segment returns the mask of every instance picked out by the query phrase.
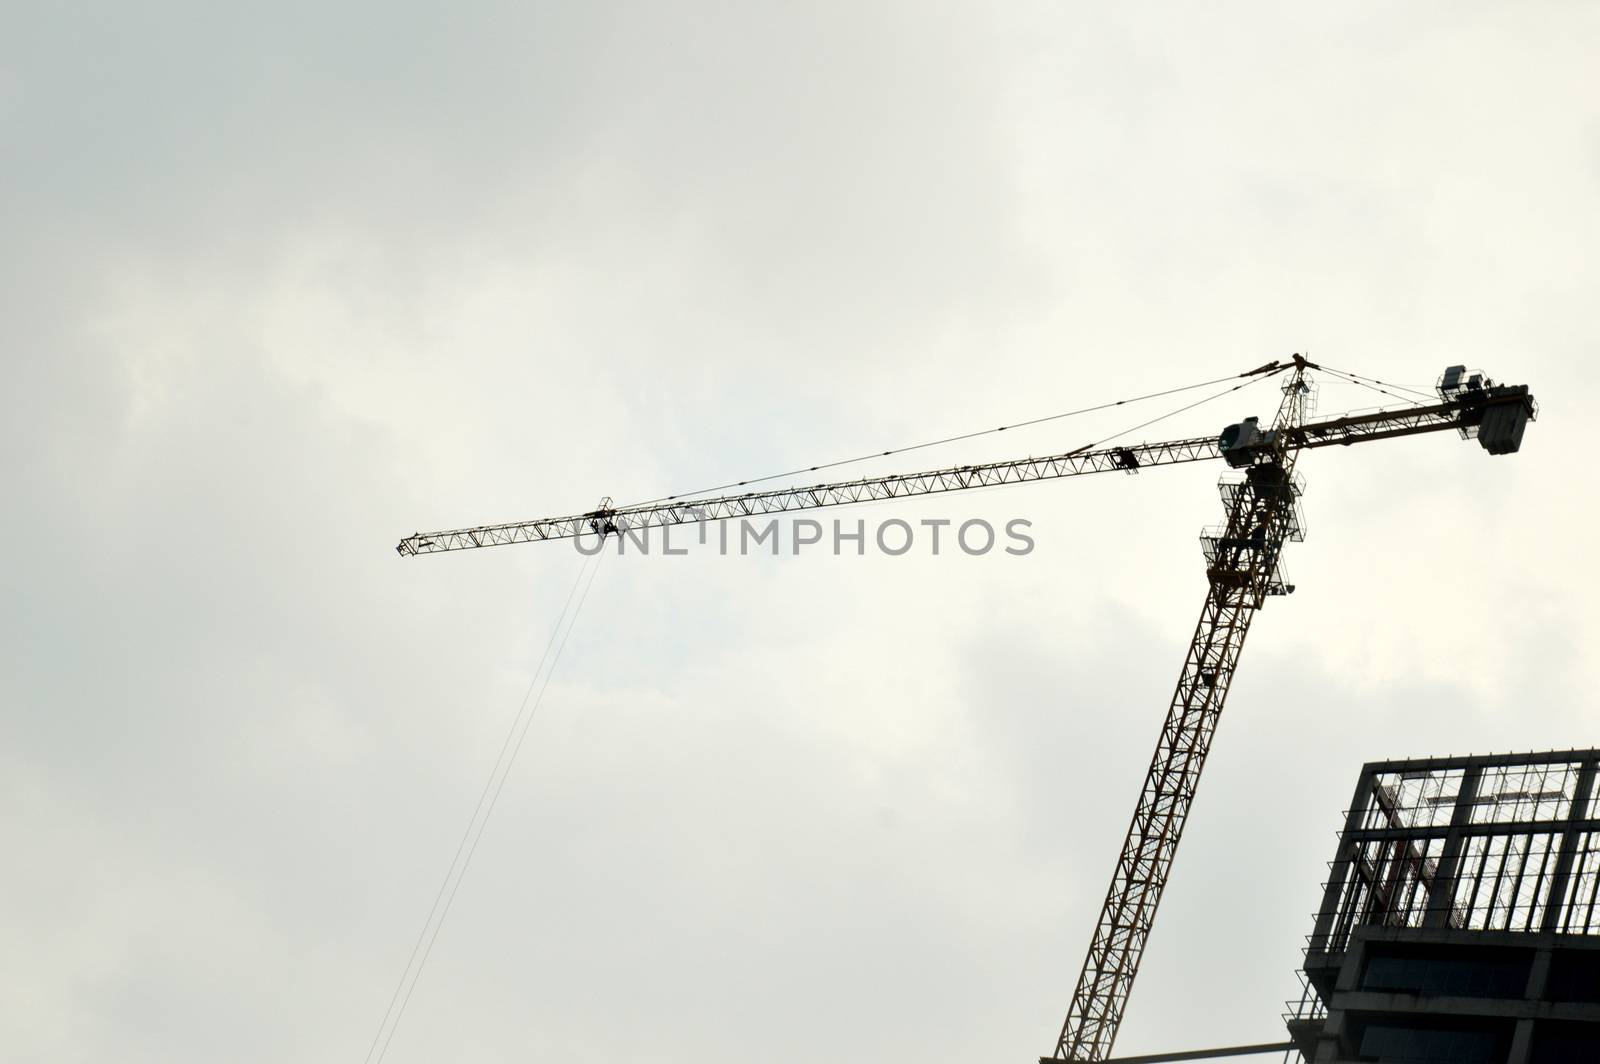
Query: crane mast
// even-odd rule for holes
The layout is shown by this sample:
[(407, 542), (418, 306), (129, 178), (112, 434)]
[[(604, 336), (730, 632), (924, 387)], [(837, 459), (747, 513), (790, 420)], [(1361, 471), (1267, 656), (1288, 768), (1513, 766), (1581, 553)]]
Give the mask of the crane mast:
[(1253, 455), (1241, 478), (1226, 478), (1220, 486), (1226, 512), (1225, 523), (1202, 537), (1210, 586), (1151, 762), (1056, 1046), (1056, 1059), (1100, 1062), (1110, 1054), (1251, 622), (1268, 596), (1292, 592), (1279, 564), (1284, 542), (1304, 538), (1296, 501), (1301, 491), (1293, 470), (1299, 450), (1281, 444), (1307, 415), (1312, 392), (1302, 363), (1284, 383), (1284, 397), (1273, 423), (1275, 442)]
[(716, 496), (673, 497), (618, 508), (605, 499), (596, 509), (579, 514), (410, 535), (395, 547), (404, 556), (596, 535), (601, 538), (630, 531), (988, 487), (1223, 458), (1235, 471), (1219, 484), (1226, 520), (1201, 536), (1209, 587), (1056, 1047), (1051, 1061), (1104, 1062), (1112, 1049), (1250, 625), (1267, 598), (1294, 591), (1279, 565), (1284, 544), (1304, 538), (1297, 503), (1302, 487), (1294, 467), (1302, 451), (1454, 429), (1492, 454), (1514, 453), (1538, 409), (1527, 385), (1499, 385), (1458, 365), (1446, 370), (1438, 385), (1438, 401), (1311, 421), (1312, 389), (1307, 370), (1322, 368), (1297, 354), (1287, 363), (1274, 362), (1237, 375), (1242, 378), (1287, 374), (1276, 416), (1264, 431), (1252, 417), (1213, 436), (1113, 447), (1087, 447), (1047, 456)]

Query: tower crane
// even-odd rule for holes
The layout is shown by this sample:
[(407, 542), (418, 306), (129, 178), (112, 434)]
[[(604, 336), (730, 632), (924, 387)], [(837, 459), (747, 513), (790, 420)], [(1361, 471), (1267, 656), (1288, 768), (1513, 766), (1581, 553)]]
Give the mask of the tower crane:
[(1222, 458), (1232, 471), (1219, 484), (1226, 519), (1201, 537), (1209, 588), (1068, 1009), (1050, 1061), (1106, 1061), (1112, 1048), (1252, 620), (1268, 598), (1294, 592), (1279, 563), (1284, 544), (1304, 538), (1298, 502), (1304, 484), (1295, 467), (1303, 451), (1455, 429), (1493, 455), (1515, 453), (1538, 409), (1527, 385), (1502, 385), (1460, 366), (1449, 367), (1437, 383), (1437, 401), (1312, 421), (1313, 386), (1308, 371), (1323, 368), (1298, 354), (1237, 375), (1242, 379), (1285, 375), (1278, 412), (1264, 429), (1254, 417), (1228, 426), (1221, 434), (1137, 445), (1081, 448), (1053, 455), (710, 497), (673, 498), (619, 508), (606, 499), (596, 510), (566, 516), (418, 534), (402, 539), (396, 549), (402, 557), (577, 537), (747, 517), (1116, 471), (1135, 472), (1142, 469)]

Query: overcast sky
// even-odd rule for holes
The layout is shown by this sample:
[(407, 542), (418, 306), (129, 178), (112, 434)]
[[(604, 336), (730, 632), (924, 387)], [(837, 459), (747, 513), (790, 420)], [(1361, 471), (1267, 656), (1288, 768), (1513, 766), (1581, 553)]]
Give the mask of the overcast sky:
[[(7, 6), (0, 38), (0, 488), (4, 498), (0, 688), (0, 1055), (11, 1061), (361, 1062), (582, 559), (561, 543), (400, 560), (392, 545), (412, 531), (560, 514), (861, 454), (1227, 375), (1300, 350), (1337, 367), (1426, 388), (1452, 362), (1532, 385), (1543, 407), (1520, 455), (1496, 459), (1446, 433), (1306, 456), (1308, 538), (1288, 554), (1298, 590), (1258, 618), (1118, 1045), (1126, 1053), (1272, 1040), (1360, 763), (1399, 756), (1600, 745), (1595, 444), (1600, 12), (1585, 4), (280, 4), (249, 10), (212, 3)], [(891, 516), (1033, 522), (1029, 556), (626, 557), (605, 562), (386, 1060), (1014, 1063), (1051, 1050), (1206, 586), (1196, 533), (1220, 517), (1215, 466), (1191, 466), (911, 502)], [(863, 474), (1069, 449), (1174, 408), (1180, 397), (858, 467)], [(1276, 404), (1266, 384), (1131, 436), (1200, 435)], [(1324, 413), (1385, 401), (1324, 378)]]

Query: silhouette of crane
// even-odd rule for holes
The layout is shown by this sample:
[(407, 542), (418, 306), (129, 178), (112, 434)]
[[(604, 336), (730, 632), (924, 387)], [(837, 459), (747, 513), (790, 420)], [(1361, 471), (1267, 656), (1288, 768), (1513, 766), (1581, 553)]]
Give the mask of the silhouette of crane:
[(1135, 472), (1141, 469), (1221, 458), (1234, 470), (1220, 484), (1226, 519), (1201, 537), (1210, 586), (1052, 1057), (1045, 1060), (1104, 1061), (1111, 1051), (1252, 620), (1268, 598), (1294, 592), (1279, 563), (1285, 543), (1304, 538), (1298, 503), (1304, 484), (1294, 468), (1302, 451), (1453, 430), (1495, 455), (1514, 453), (1538, 408), (1527, 386), (1500, 385), (1459, 365), (1448, 368), (1437, 384), (1438, 401), (1310, 421), (1313, 387), (1308, 371), (1323, 368), (1298, 354), (1237, 375), (1249, 379), (1283, 374), (1282, 401), (1267, 428), (1256, 417), (1228, 426), (1220, 435), (1116, 447), (1085, 448), (1049, 456), (710, 497), (676, 498), (617, 508), (608, 499), (589, 513), (407, 536), (396, 548), (404, 556), (633, 531), (1116, 471)]

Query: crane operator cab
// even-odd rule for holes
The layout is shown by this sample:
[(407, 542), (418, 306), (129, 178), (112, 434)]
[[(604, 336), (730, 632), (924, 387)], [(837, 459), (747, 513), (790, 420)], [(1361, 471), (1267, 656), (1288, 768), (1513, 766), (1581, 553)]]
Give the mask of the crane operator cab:
[(1240, 468), (1251, 465), (1255, 455), (1264, 450), (1273, 449), (1277, 441), (1277, 430), (1260, 430), (1258, 417), (1249, 417), (1238, 423), (1227, 426), (1219, 436), (1218, 444), (1224, 458), (1231, 467)]

